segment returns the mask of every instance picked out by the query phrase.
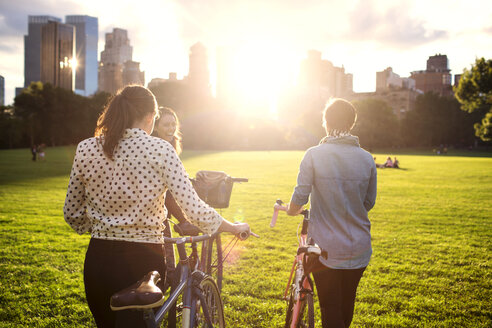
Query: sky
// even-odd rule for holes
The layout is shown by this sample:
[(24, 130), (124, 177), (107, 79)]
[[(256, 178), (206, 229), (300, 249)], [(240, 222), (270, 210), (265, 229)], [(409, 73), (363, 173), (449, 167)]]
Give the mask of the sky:
[(167, 78), (170, 72), (177, 72), (180, 79), (188, 73), (188, 50), (196, 41), (204, 44), (209, 52), (212, 83), (214, 79), (216, 49), (226, 47), (238, 52), (237, 74), (241, 76), (245, 87), (256, 81), (269, 81), (273, 83), (295, 83), (300, 63), (310, 49), (321, 51), (324, 58), (354, 75), (354, 92), (369, 92), (375, 90), (376, 72), (392, 66), (394, 72), (403, 77), (409, 76), (412, 71), (425, 69), (428, 57), (439, 53), (447, 55), (452, 74), (459, 74), (479, 57), (492, 58), (492, 6), (488, 0), (241, 0), (117, 0), (84, 0), (0, 0), (0, 74), (5, 78), (6, 104), (13, 103), (15, 88), (24, 85), (24, 36), (27, 32), (27, 15), (51, 15), (64, 19), (66, 15), (86, 15), (99, 17), (99, 56), (104, 47), (105, 34), (116, 27), (126, 29), (133, 47), (133, 60), (140, 62), (147, 84), (153, 77)]

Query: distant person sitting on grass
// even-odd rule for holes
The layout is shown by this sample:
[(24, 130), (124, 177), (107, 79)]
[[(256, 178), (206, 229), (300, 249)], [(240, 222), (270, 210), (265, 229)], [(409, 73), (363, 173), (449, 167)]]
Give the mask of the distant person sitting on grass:
[(391, 158), (392, 157), (388, 157), (384, 165), (384, 167), (390, 168), (393, 167), (393, 162)]
[(375, 163), (371, 154), (361, 148), (357, 137), (349, 134), (356, 121), (356, 111), (352, 104), (342, 99), (335, 99), (328, 104), (324, 112), (323, 122), (327, 135), (318, 146), (308, 149), (300, 165), (296, 186), (287, 211), (288, 215), (297, 215), (305, 204), (311, 201), (310, 222), (307, 236), (312, 239), (328, 254), (327, 258), (319, 257), (319, 267), (313, 273), (320, 305), (323, 327), (349, 327), (352, 320), (357, 287), (372, 254), (370, 228), (371, 224), (367, 214), (375, 204), (377, 189), (377, 175)]
[(393, 166), (391, 167), (395, 168), (399, 168), (399, 162), (397, 158), (396, 159), (396, 155), (393, 162)]

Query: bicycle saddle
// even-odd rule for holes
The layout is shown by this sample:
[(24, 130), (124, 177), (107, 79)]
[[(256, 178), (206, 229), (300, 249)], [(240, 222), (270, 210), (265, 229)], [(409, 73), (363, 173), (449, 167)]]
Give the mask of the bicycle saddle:
[(297, 253), (299, 255), (303, 253), (307, 253), (309, 255), (315, 255), (320, 256), (322, 253), (321, 249), (316, 245), (309, 245), (307, 246), (299, 247)]
[(134, 284), (112, 295), (110, 302), (110, 306), (113, 311), (116, 311), (128, 309), (147, 309), (156, 307), (162, 305), (165, 300), (164, 296), (160, 288), (156, 286), (160, 279), (160, 274), (156, 271), (151, 271), (141, 279)]

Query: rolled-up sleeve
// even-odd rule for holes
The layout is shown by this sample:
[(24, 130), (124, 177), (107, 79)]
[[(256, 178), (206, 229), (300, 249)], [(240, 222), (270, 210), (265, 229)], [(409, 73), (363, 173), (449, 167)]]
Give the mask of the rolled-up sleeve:
[(377, 170), (375, 165), (374, 165), (371, 170), (371, 174), (365, 199), (364, 200), (364, 206), (367, 211), (370, 211), (374, 206), (376, 201), (377, 191)]
[(311, 152), (308, 150), (304, 156), (303, 160), (301, 162), (299, 171), (297, 179), (297, 185), (294, 189), (294, 191), (291, 198), (291, 202), (297, 205), (305, 205), (309, 201), (309, 197), (311, 193), (313, 182), (313, 178), (314, 176), (312, 159)]
[(85, 200), (85, 188), (83, 183), (82, 166), (80, 155), (82, 146), (79, 144), (73, 163), (63, 211), (65, 220), (78, 234), (82, 234), (90, 230), (91, 224), (90, 220), (87, 216), (87, 208)]
[(169, 191), (181, 208), (189, 221), (206, 233), (211, 234), (217, 231), (223, 220), (223, 218), (211, 207), (201, 200), (195, 191), (181, 161), (172, 147), (169, 147), (166, 158), (165, 165), (163, 168), (163, 175), (164, 181)]

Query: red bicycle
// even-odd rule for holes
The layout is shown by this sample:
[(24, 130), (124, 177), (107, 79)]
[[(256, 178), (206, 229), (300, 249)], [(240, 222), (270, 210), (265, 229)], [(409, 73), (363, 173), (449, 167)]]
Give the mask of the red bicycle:
[[(304, 210), (299, 214), (303, 215), (302, 226), (300, 235), (298, 234), (298, 239), (299, 245), (293, 263), (288, 282), (284, 294), (284, 298), (288, 303), (284, 328), (314, 328), (314, 319), (313, 282), (309, 272), (305, 270), (307, 263), (312, 261), (321, 255), (321, 250), (312, 240), (308, 240), (307, 233), (309, 222), (309, 210)], [(274, 213), (270, 225), (271, 229), (275, 226), (279, 211), (286, 211), (287, 207), (283, 205), (282, 200), (277, 200), (274, 206)]]

